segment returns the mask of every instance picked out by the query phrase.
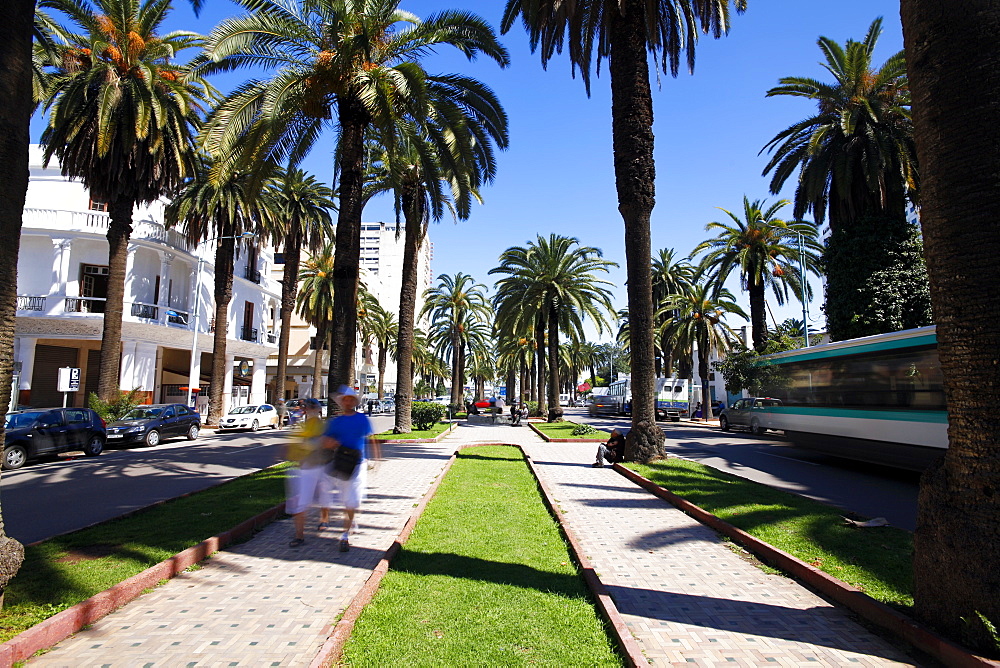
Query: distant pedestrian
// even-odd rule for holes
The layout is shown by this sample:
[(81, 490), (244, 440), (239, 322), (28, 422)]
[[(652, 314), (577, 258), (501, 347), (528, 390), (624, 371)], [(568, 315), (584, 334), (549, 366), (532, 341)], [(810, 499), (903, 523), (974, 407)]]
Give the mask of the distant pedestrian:
[(615, 463), (624, 461), (625, 443), (625, 437), (619, 430), (613, 429), (607, 442), (598, 446), (596, 462), (591, 466), (594, 468), (602, 468), (604, 459), (609, 463)]
[(491, 418), (491, 422), (495, 422), (496, 416), (496, 397), (491, 397), (488, 401)]
[(283, 398), (279, 398), (276, 403), (276, 411), (278, 415), (279, 421), (279, 426), (285, 426), (287, 422), (288, 416), (288, 408)]
[(331, 451), (324, 447), (323, 435), (327, 426), (321, 416), (321, 407), (317, 399), (306, 399), (304, 403), (305, 418), (300, 428), (295, 431), (286, 448), (285, 458), (295, 463), (295, 467), (290, 470), (287, 480), (287, 492), (286, 511), (293, 516), (295, 535), (289, 546), (295, 548), (305, 543), (305, 530), (306, 512), (313, 505), (320, 507), (319, 532), (329, 527), (329, 510), (334, 504), (332, 480), (327, 472), (327, 465), (332, 456)]
[(502, 396), (496, 397), (495, 407), (496, 415), (501, 416), (503, 415), (506, 405), (504, 400)]
[[(335, 482), (345, 509), (343, 531), (340, 541), (340, 551), (345, 552), (349, 549), (349, 539), (355, 514), (366, 494), (366, 490), (369, 448), (375, 460), (381, 460), (380, 444), (372, 438), (373, 430), (371, 422), (365, 414), (357, 412), (359, 400), (356, 391), (346, 385), (341, 387), (335, 398), (342, 413), (328, 422), (323, 446), (334, 451), (333, 468), (337, 467), (340, 460), (354, 460), (354, 471), (339, 474), (335, 471)], [(338, 456), (335, 450), (342, 449), (349, 451), (359, 451), (355, 453), (341, 453), (352, 457)]]

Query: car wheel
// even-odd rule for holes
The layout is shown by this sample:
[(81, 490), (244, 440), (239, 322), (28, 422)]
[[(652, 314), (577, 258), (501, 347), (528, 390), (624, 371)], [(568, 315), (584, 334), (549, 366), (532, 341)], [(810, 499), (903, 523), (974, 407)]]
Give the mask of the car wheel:
[(259, 428), (259, 424), (257, 420), (254, 420), (251, 425), (250, 427), (250, 431), (253, 432), (257, 432)]
[(751, 421), (750, 431), (751, 433), (758, 436), (763, 434), (766, 430), (761, 427), (759, 421), (755, 419)]
[(104, 440), (98, 435), (93, 435), (83, 449), (84, 454), (89, 457), (94, 457), (99, 455), (103, 452), (104, 446)]
[(27, 461), (27, 453), (25, 448), (20, 445), (13, 445), (5, 448), (3, 454), (2, 468), (5, 470), (16, 470), (22, 468)]
[(725, 416), (720, 416), (719, 421), (720, 419), (720, 429), (723, 431), (729, 431), (730, 427), (728, 420)]
[(199, 425), (194, 424), (189, 427), (186, 436), (188, 440), (194, 440), (198, 437), (199, 433)]
[(149, 431), (146, 435), (144, 440), (145, 446), (153, 447), (157, 446), (160, 442), (160, 433), (155, 429)]

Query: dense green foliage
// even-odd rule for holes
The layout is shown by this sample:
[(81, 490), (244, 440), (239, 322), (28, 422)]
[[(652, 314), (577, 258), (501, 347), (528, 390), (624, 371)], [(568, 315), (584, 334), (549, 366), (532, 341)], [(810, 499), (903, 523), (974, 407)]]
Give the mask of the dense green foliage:
[(571, 434), (574, 436), (582, 436), (601, 433), (600, 431), (588, 424), (578, 424), (572, 429)]
[(103, 419), (107, 422), (118, 420), (140, 403), (140, 394), (143, 393), (142, 389), (137, 387), (128, 392), (123, 393), (119, 392), (117, 397), (109, 401), (102, 400), (97, 394), (92, 392), (88, 394), (88, 405), (93, 410)]
[(512, 665), (591, 666), (620, 665), (559, 531), (558, 524), (547, 511), (521, 454), (515, 448), (494, 446), (466, 449), (460, 454), (382, 582), (379, 591), (357, 621), (341, 661), (348, 666), (508, 666)]
[(920, 232), (915, 225), (900, 219), (863, 220), (857, 225), (841, 226), (830, 234), (823, 258), (827, 279), (825, 310), (829, 335), (835, 341), (923, 326), (932, 324), (930, 297)]
[(445, 416), (446, 410), (445, 406), (436, 403), (428, 402), (414, 402), (412, 405), (412, 420), (415, 428), (422, 431), (429, 430)]

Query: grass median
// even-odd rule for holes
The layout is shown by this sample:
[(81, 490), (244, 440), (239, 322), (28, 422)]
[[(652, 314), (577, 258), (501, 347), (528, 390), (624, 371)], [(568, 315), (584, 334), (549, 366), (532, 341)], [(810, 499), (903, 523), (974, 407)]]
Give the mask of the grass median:
[(438, 423), (428, 430), (417, 430), (415, 429), (408, 433), (402, 434), (395, 434), (390, 430), (373, 435), (376, 440), (405, 440), (429, 438), (434, 438), (442, 434), (450, 428), (451, 423)]
[(19, 572), (6, 589), (3, 609), (0, 613), (0, 643), (24, 630), (210, 537), (228, 530), (284, 500), (285, 465), (278, 465), (222, 484), (115, 520), (48, 540), (36, 546), (26, 547), (25, 558)]
[(536, 422), (530, 423), (546, 436), (553, 439), (582, 439), (591, 440), (595, 442), (605, 442), (610, 436), (610, 432), (601, 430), (581, 435), (573, 435), (572, 431), (580, 425), (576, 423), (568, 421), (550, 423), (542, 422), (540, 423)]
[(877, 600), (906, 610), (912, 606), (912, 571), (913, 537), (908, 531), (891, 527), (860, 528), (847, 526), (843, 519), (847, 512), (828, 505), (721, 472), (697, 463), (677, 458), (669, 458), (646, 465), (626, 464), (630, 469), (759, 539), (790, 554), (863, 591)]
[(351, 666), (409, 665), (621, 665), (569, 553), (558, 526), (543, 504), (536, 482), (517, 448), (489, 445), (462, 451), (382, 582), (378, 593), (357, 621), (341, 662)]

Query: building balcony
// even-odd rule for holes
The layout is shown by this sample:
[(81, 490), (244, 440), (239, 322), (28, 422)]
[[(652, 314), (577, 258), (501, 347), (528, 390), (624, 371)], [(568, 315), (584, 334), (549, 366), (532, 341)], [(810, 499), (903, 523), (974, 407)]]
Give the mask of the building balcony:
[(255, 328), (243, 326), (240, 330), (240, 339), (246, 341), (254, 342), (258, 342), (258, 330)]
[[(98, 212), (89, 212), (48, 209), (25, 208), (23, 212), (23, 227), (107, 235), (110, 220), (109, 214)], [(185, 252), (190, 252), (194, 249), (187, 241), (185, 235), (176, 229), (167, 229), (162, 225), (150, 220), (135, 220), (132, 225), (133, 229), (130, 238), (134, 240), (142, 240), (158, 242)]]
[(250, 267), (247, 267), (244, 274), (244, 278), (256, 284), (261, 284), (262, 278), (261, 272), (257, 270)]

